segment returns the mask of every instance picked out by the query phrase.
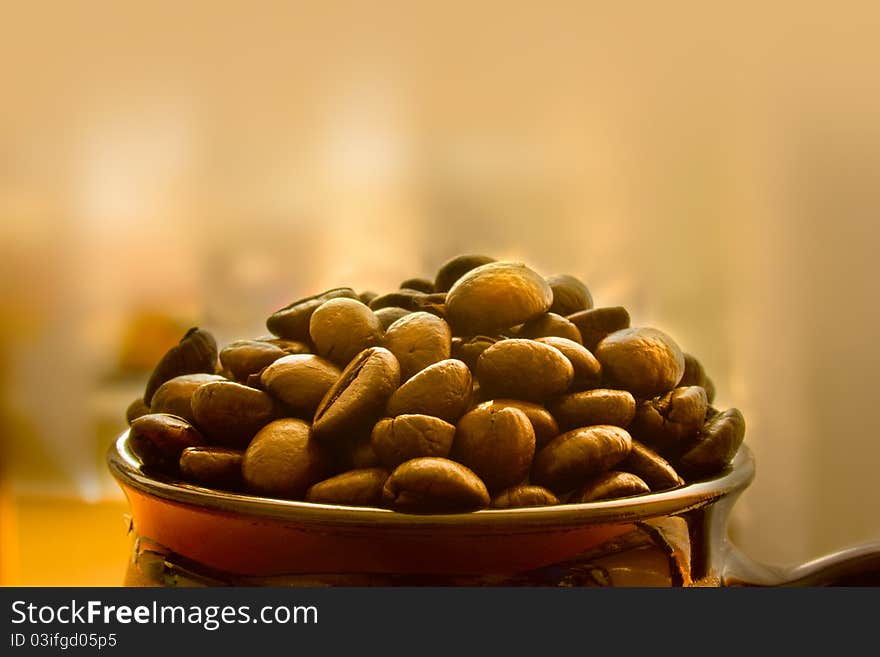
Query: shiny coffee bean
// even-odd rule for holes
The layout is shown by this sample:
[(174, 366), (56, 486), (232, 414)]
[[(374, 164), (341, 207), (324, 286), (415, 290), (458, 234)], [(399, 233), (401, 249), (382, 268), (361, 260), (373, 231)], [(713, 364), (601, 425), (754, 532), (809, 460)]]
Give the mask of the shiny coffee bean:
[(564, 432), (576, 428), (604, 424), (627, 428), (633, 420), (636, 404), (632, 394), (624, 390), (602, 389), (570, 393), (550, 400), (547, 405), (549, 410)]
[(153, 393), (167, 380), (182, 375), (200, 373), (215, 373), (218, 359), (216, 340), (208, 331), (197, 328), (191, 328), (183, 337), (179, 343), (168, 350), (163, 356), (149, 377), (143, 398), (145, 404), (151, 405)]
[(524, 413), (531, 423), (535, 436), (535, 451), (539, 450), (557, 436), (560, 432), (557, 422), (546, 408), (536, 403), (510, 399), (495, 399), (482, 402), (474, 408), (487, 410), (496, 412), (503, 408), (514, 408)]
[(553, 302), (549, 311), (564, 316), (593, 308), (593, 301), (590, 291), (583, 282), (573, 276), (564, 274), (548, 277), (547, 281), (551, 288), (553, 295)]
[(650, 489), (646, 483), (636, 475), (627, 472), (609, 471), (599, 475), (585, 484), (569, 498), (568, 503), (582, 503), (627, 497), (648, 493)]
[(470, 404), (473, 384), (471, 372), (463, 362), (453, 359), (445, 359), (428, 366), (407, 380), (391, 395), (385, 412), (391, 417), (406, 414), (418, 414), (434, 416), (452, 423), (456, 422), (466, 411)]
[(434, 282), (424, 278), (409, 278), (400, 283), (399, 288), (404, 289), (410, 289), (422, 292), (428, 294), (435, 293)]
[(242, 472), (246, 487), (251, 492), (266, 496), (300, 500), (309, 487), (327, 477), (329, 473), (330, 458), (324, 448), (310, 436), (309, 425), (300, 419), (282, 418), (265, 425), (254, 437), (248, 446), (243, 457)]
[(576, 326), (564, 317), (553, 313), (546, 313), (536, 318), (524, 323), (517, 332), (517, 337), (533, 339), (554, 336), (564, 338), (579, 344), (583, 342), (579, 331)]
[(511, 487), (499, 492), (491, 501), (491, 507), (500, 509), (534, 507), (554, 505), (559, 504), (559, 500), (552, 492), (545, 488), (539, 486), (523, 484)]
[(130, 425), (134, 419), (150, 413), (151, 411), (150, 407), (145, 404), (142, 398), (137, 398), (126, 408), (126, 422)]
[(263, 389), (280, 401), (296, 416), (311, 419), (322, 399), (341, 375), (341, 371), (331, 362), (313, 354), (297, 354), (280, 358), (264, 369), (260, 378)]
[(396, 468), (386, 481), (383, 490), (383, 502), (395, 510), (414, 512), (458, 512), (471, 511), (488, 506), (490, 502), (489, 494), (484, 483), (472, 470), (461, 464), (448, 459), (436, 457), (424, 457), (407, 461)]
[(542, 337), (535, 340), (556, 348), (570, 361), (573, 367), (574, 374), (570, 389), (574, 391), (594, 388), (601, 383), (601, 366), (599, 362), (591, 352), (581, 345), (565, 338), (557, 337)]
[(352, 288), (342, 287), (329, 290), (320, 294), (297, 300), (270, 315), (266, 322), (266, 326), (272, 334), (279, 337), (302, 342), (309, 342), (310, 337), (309, 333), (311, 314), (326, 301), (336, 298), (344, 298), (357, 299), (358, 295)]
[(382, 494), (384, 485), (390, 473), (385, 468), (367, 468), (347, 471), (312, 485), (306, 492), (305, 501), (315, 503), (354, 506), (379, 506), (382, 501)]
[(312, 426), (313, 435), (320, 440), (330, 442), (341, 440), (350, 435), (358, 434), (364, 427), (371, 426), (383, 413), (389, 399), (400, 383), (400, 366), (394, 355), (383, 347), (373, 347), (364, 350), (354, 358), (344, 370), (337, 381), (328, 391), (316, 409)]
[(630, 317), (628, 312), (625, 308), (618, 306), (616, 307), (602, 307), (576, 312), (565, 317), (579, 329), (583, 345), (593, 353), (601, 340), (611, 333), (630, 327)]
[(249, 375), (258, 372), (276, 360), (286, 355), (285, 351), (279, 346), (264, 341), (254, 340), (239, 340), (226, 345), (219, 353), (219, 360), (224, 369), (230, 373), (232, 379), (241, 383), (245, 383)]
[(205, 445), (206, 441), (202, 434), (183, 418), (163, 413), (152, 413), (135, 418), (131, 424), (128, 441), (132, 450), (144, 466), (157, 468), (169, 473), (176, 471), (180, 456), (185, 448)]
[(650, 397), (664, 393), (672, 389), (681, 378), (684, 371), (684, 357), (676, 343), (665, 333), (653, 328), (631, 328), (618, 331), (607, 336), (599, 343), (594, 353), (602, 366), (603, 375), (612, 386), (628, 390), (639, 397)]
[(161, 385), (154, 393), (151, 404), (151, 412), (172, 414), (183, 418), (194, 425), (196, 421), (191, 404), (192, 397), (196, 390), (206, 383), (214, 381), (226, 381), (223, 376), (211, 374), (189, 374), (172, 378)]
[(497, 491), (519, 483), (525, 479), (530, 469), (535, 452), (535, 436), (531, 423), (525, 413), (515, 408), (481, 405), (462, 416), (456, 426), (455, 437), (451, 453), (451, 458), (473, 470), (483, 481), (489, 491)]
[(446, 315), (455, 335), (491, 334), (526, 322), (547, 312), (552, 304), (552, 291), (546, 281), (538, 274), (521, 263), (507, 262), (493, 262), (473, 269), (459, 279), (448, 292), (446, 299)]
[(646, 444), (665, 454), (679, 454), (682, 445), (686, 443), (699, 432), (705, 421), (708, 404), (705, 390), (698, 386), (676, 388), (665, 394), (639, 403), (630, 429), (633, 435)]
[(475, 370), (477, 361), (480, 355), (493, 344), (501, 339), (500, 337), (482, 336), (476, 336), (464, 338), (460, 337), (453, 337), (451, 353), (452, 357), (465, 363), (471, 371)]
[(242, 471), (243, 451), (217, 447), (188, 447), (180, 455), (179, 466), (181, 477), (185, 480), (204, 487), (225, 490), (240, 490), (243, 486)]
[(632, 450), (625, 460), (618, 465), (618, 469), (637, 475), (654, 491), (666, 490), (684, 485), (684, 481), (669, 462), (662, 457), (656, 452), (637, 440), (632, 440)]
[(378, 345), (382, 339), (382, 328), (379, 320), (368, 306), (355, 299), (339, 298), (327, 301), (314, 311), (310, 319), (309, 332), (317, 353), (323, 357), (341, 367), (345, 366), (359, 353), (365, 349)]
[(438, 418), (426, 415), (406, 414), (391, 418), (385, 418), (376, 423), (372, 430), (371, 439), (373, 450), (383, 464), (392, 469), (404, 462), (414, 458), (430, 456), (448, 457), (456, 431), (455, 426)]
[(478, 359), (475, 372), (483, 392), (490, 397), (520, 399), (528, 401), (540, 401), (565, 392), (572, 383), (574, 372), (572, 364), (558, 349), (536, 341), (523, 339), (510, 339), (497, 342), (485, 350)]
[(545, 446), (535, 457), (531, 475), (531, 482), (545, 487), (558, 494), (563, 493), (583, 484), (593, 477), (617, 465), (629, 455), (632, 445), (631, 435), (623, 428), (606, 425), (601, 425), (576, 429), (562, 434)]
[(384, 346), (395, 355), (400, 365), (401, 373), (401, 380), (405, 381), (429, 365), (449, 358), (451, 353), (451, 331), (448, 324), (442, 319), (427, 312), (414, 312), (403, 317), (392, 324), (385, 333)]
[(193, 413), (197, 425), (212, 441), (225, 446), (241, 448), (245, 447), (258, 430), (276, 418), (279, 410), (275, 401), (265, 392), (230, 381), (213, 381), (202, 385), (192, 394), (191, 403)]
[(474, 268), (496, 261), (493, 258), (481, 255), (459, 255), (443, 263), (438, 270), (435, 277), (434, 286), (435, 291), (440, 292), (448, 292), (453, 285), (463, 276)]
[(387, 331), (390, 326), (399, 319), (413, 312), (404, 308), (393, 306), (389, 306), (374, 311), (375, 316), (378, 318), (382, 327), (383, 331)]
[(691, 446), (686, 449), (678, 461), (679, 470), (690, 478), (703, 477), (720, 472), (733, 459), (743, 440), (745, 431), (745, 421), (741, 412), (736, 407), (719, 413), (707, 421)]

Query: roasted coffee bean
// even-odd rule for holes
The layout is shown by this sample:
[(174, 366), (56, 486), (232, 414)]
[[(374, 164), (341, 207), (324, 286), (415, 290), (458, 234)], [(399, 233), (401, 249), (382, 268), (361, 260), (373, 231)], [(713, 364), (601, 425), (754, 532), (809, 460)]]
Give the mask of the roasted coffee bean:
[(476, 363), (479, 357), (486, 349), (499, 340), (504, 338), (487, 336), (474, 336), (469, 338), (453, 337), (451, 352), (452, 357), (462, 361), (473, 371), (476, 367)]
[(481, 405), (462, 416), (456, 426), (455, 437), (450, 457), (473, 470), (483, 481), (490, 491), (497, 491), (523, 481), (529, 472), (535, 452), (535, 436), (531, 423), (525, 413), (515, 408), (486, 405)]
[(618, 331), (607, 336), (599, 343), (594, 353), (603, 367), (603, 375), (613, 386), (628, 390), (638, 397), (650, 397), (664, 393), (672, 389), (681, 378), (684, 371), (684, 357), (676, 343), (665, 333), (653, 328), (631, 328)]
[(232, 379), (241, 383), (245, 383), (249, 375), (258, 372), (276, 360), (286, 355), (285, 351), (278, 346), (264, 341), (254, 340), (239, 340), (226, 345), (219, 353), (219, 359), (224, 369), (230, 373)]
[(637, 475), (649, 486), (652, 491), (658, 491), (678, 487), (685, 483), (675, 470), (672, 465), (656, 452), (637, 440), (632, 440), (632, 450), (625, 460), (618, 465), (619, 469)]
[(151, 412), (172, 414), (183, 418), (192, 424), (197, 424), (191, 405), (192, 396), (197, 389), (206, 383), (214, 381), (226, 381), (223, 376), (211, 374), (190, 374), (176, 377), (165, 382), (155, 391), (151, 404)]
[(435, 293), (434, 282), (424, 278), (410, 278), (400, 283), (399, 288), (404, 289), (409, 289), (419, 291), (428, 294)]
[(665, 454), (673, 455), (679, 453), (682, 445), (686, 443), (699, 432), (705, 421), (708, 404), (705, 390), (698, 386), (676, 388), (665, 394), (639, 403), (631, 427), (631, 433), (641, 441)]
[(581, 503), (626, 497), (648, 493), (650, 489), (646, 483), (636, 475), (627, 472), (609, 471), (599, 475), (585, 484), (569, 498), (568, 503)]
[(311, 419), (322, 399), (341, 375), (341, 371), (331, 362), (313, 354), (299, 354), (282, 357), (264, 369), (261, 375), (261, 383), (263, 388), (280, 401), (296, 416)]
[(197, 426), (213, 441), (222, 445), (232, 447), (245, 447), (258, 430), (276, 418), (279, 412), (277, 404), (266, 392), (228, 381), (213, 381), (202, 385), (192, 394), (191, 405)]
[(384, 307), (374, 311), (375, 316), (378, 318), (382, 327), (383, 331), (385, 331), (397, 320), (413, 312), (404, 308), (393, 306)]
[(395, 355), (400, 365), (402, 381), (406, 381), (415, 374), (432, 364), (449, 358), (451, 351), (451, 332), (449, 326), (443, 319), (426, 312), (414, 312), (403, 317), (392, 324), (385, 333), (384, 346)]
[(523, 324), (517, 332), (517, 337), (532, 339), (553, 336), (565, 338), (578, 344), (582, 344), (582, 339), (579, 331), (576, 326), (564, 317), (551, 312), (542, 315)]
[(382, 339), (382, 328), (379, 320), (368, 306), (355, 299), (338, 298), (327, 301), (314, 311), (310, 320), (310, 336), (318, 354), (343, 368), (359, 353), (365, 349), (379, 344)]
[(706, 377), (704, 388), (706, 392), (707, 396), (708, 403), (711, 404), (715, 402), (716, 389), (714, 383), (710, 377)]
[(547, 312), (552, 304), (552, 291), (546, 281), (538, 274), (521, 263), (507, 262), (493, 262), (473, 269), (459, 279), (448, 292), (446, 299), (446, 316), (456, 335), (490, 334), (526, 322)]
[(208, 332), (198, 328), (192, 328), (183, 337), (178, 344), (169, 349), (163, 356), (149, 377), (143, 398), (145, 404), (151, 405), (153, 393), (167, 380), (182, 375), (200, 373), (215, 373), (218, 359), (216, 342), (213, 336)]
[(456, 422), (466, 411), (470, 404), (473, 385), (471, 372), (463, 362), (453, 359), (445, 359), (430, 365), (408, 379), (393, 393), (388, 403), (386, 411), (389, 416), (396, 416), (404, 414), (418, 414), (434, 416), (452, 423)]
[(151, 411), (150, 407), (145, 404), (142, 398), (137, 398), (126, 408), (126, 422), (130, 425), (134, 419), (150, 413)]
[(546, 506), (559, 504), (559, 499), (549, 490), (540, 486), (522, 484), (508, 488), (498, 493), (491, 501), (491, 507), (501, 509)]
[(607, 425), (601, 425), (576, 429), (562, 434), (545, 446), (535, 457), (531, 473), (531, 482), (545, 487), (559, 494), (581, 485), (593, 477), (617, 465), (627, 457), (631, 450), (632, 442), (631, 436), (626, 430), (619, 427)]
[(601, 307), (577, 312), (566, 316), (580, 331), (583, 345), (593, 353), (601, 340), (611, 333), (630, 327), (630, 317), (628, 312), (624, 307), (617, 306), (615, 307)]
[(707, 421), (691, 446), (685, 450), (678, 462), (679, 469), (690, 478), (703, 477), (719, 472), (733, 459), (743, 440), (745, 431), (745, 421), (741, 412), (736, 407), (719, 413)]
[(481, 255), (459, 255), (443, 263), (436, 273), (434, 284), (434, 289), (438, 292), (448, 292), (455, 283), (464, 275), (475, 268), (495, 261), (493, 258)]
[(601, 378), (601, 365), (592, 353), (580, 344), (564, 338), (550, 337), (537, 338), (536, 341), (555, 347), (570, 361), (573, 367), (574, 374), (570, 389), (574, 391), (591, 389), (599, 385)]
[(281, 338), (265, 336), (258, 339), (260, 341), (272, 344), (282, 349), (286, 355), (303, 354), (311, 353), (311, 346), (305, 342)]
[(424, 457), (407, 461), (396, 468), (386, 481), (383, 490), (383, 502), (396, 510), (412, 512), (439, 512), (470, 511), (488, 506), (490, 502), (489, 494), (484, 483), (472, 470), (461, 464), (448, 459), (437, 457)]
[(157, 468), (170, 473), (176, 471), (180, 455), (186, 447), (206, 445), (206, 441), (202, 434), (183, 418), (163, 413), (151, 413), (134, 419), (130, 427), (128, 440), (132, 450), (144, 466)]
[(388, 470), (381, 468), (364, 468), (345, 472), (324, 480), (313, 485), (306, 491), (305, 501), (315, 503), (354, 506), (378, 506), (382, 501), (382, 494), (384, 485), (389, 476)]
[(485, 350), (478, 359), (475, 372), (483, 392), (490, 397), (521, 399), (528, 401), (540, 401), (565, 392), (572, 383), (574, 372), (571, 362), (556, 348), (537, 341), (522, 339), (510, 339), (497, 342)]
[(576, 428), (604, 424), (627, 428), (632, 422), (636, 407), (635, 398), (628, 392), (623, 390), (603, 389), (595, 389), (563, 395), (548, 401), (548, 409), (564, 432)]
[(583, 282), (573, 276), (564, 274), (549, 277), (547, 281), (553, 293), (553, 302), (549, 311), (564, 316), (593, 308), (593, 300), (589, 290)]
[(310, 338), (310, 322), (312, 313), (326, 301), (336, 298), (344, 298), (357, 299), (358, 295), (352, 288), (343, 287), (329, 290), (320, 294), (297, 300), (273, 313), (266, 321), (266, 326), (271, 333), (279, 337), (302, 342), (308, 342)]
[(180, 455), (179, 466), (182, 479), (201, 486), (225, 490), (240, 490), (243, 486), (242, 471), (243, 451), (217, 447), (188, 447)]
[(683, 376), (676, 387), (698, 386), (705, 387), (706, 377), (705, 371), (701, 363), (692, 355), (688, 353), (683, 353), (685, 366)]
[(383, 347), (373, 347), (364, 350), (354, 358), (344, 370), (337, 381), (328, 391), (319, 404), (313, 419), (312, 432), (320, 440), (330, 442), (343, 439), (347, 435), (354, 435), (367, 426), (371, 426), (382, 414), (389, 399), (400, 383), (400, 366), (394, 355)]
[(374, 299), (378, 296), (378, 293), (371, 291), (364, 291), (359, 294), (357, 298), (363, 303), (367, 305)]
[(392, 469), (404, 462), (413, 458), (429, 456), (448, 457), (456, 431), (455, 426), (438, 418), (426, 415), (407, 414), (391, 418), (385, 418), (376, 423), (372, 431), (371, 442), (374, 451), (384, 465)]
[(242, 472), (247, 489), (257, 494), (281, 498), (300, 499), (309, 487), (327, 477), (329, 473), (330, 458), (324, 448), (310, 436), (309, 425), (300, 419), (282, 418), (265, 425), (254, 437), (248, 446), (243, 457)]
[(514, 408), (523, 412), (531, 423), (535, 436), (535, 451), (539, 450), (557, 436), (560, 432), (557, 422), (546, 408), (538, 404), (521, 400), (505, 399), (495, 399), (481, 402), (474, 408), (481, 409), (487, 409), (491, 412), (504, 408)]
[(445, 316), (445, 303), (446, 297), (445, 293), (434, 293), (428, 294), (415, 290), (400, 290), (379, 296), (370, 301), (369, 307), (375, 311), (389, 307), (401, 307), (412, 312), (421, 311), (429, 312), (441, 317)]

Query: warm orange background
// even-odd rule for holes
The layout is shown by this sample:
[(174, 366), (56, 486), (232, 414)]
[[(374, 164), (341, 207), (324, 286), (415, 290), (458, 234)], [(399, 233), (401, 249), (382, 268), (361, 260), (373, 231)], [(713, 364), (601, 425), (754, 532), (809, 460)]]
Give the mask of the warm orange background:
[(386, 291), (412, 275), (430, 274), (446, 258), (464, 250), (524, 260), (546, 274), (566, 272), (584, 277), (599, 305), (627, 305), (636, 323), (661, 327), (702, 359), (717, 385), (719, 404), (743, 409), (760, 471), (735, 511), (733, 534), (750, 555), (775, 563), (790, 563), (880, 535), (876, 406), (880, 193), (880, 14), (875, 3), (525, 2), (360, 3), (316, 2), (5, 2), (0, 12), (0, 361), (2, 476), (0, 488), (0, 584), (112, 584), (120, 582), (126, 556), (125, 504), (102, 464), (105, 447), (123, 427), (123, 409), (142, 389), (148, 367), (186, 326), (198, 323), (224, 341), (264, 333), (263, 318), (291, 299), (339, 284)]

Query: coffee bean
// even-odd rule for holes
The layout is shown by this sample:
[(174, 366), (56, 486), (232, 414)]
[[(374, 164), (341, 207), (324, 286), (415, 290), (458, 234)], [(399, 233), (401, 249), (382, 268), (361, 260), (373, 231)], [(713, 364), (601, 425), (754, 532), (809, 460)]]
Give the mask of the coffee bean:
[(378, 309), (374, 311), (375, 316), (378, 318), (382, 327), (383, 331), (387, 331), (390, 326), (399, 319), (413, 312), (404, 308), (393, 306), (389, 306)]
[(269, 423), (258, 432), (248, 446), (243, 457), (242, 472), (247, 489), (251, 492), (266, 496), (293, 499), (300, 499), (309, 487), (325, 478), (329, 473), (330, 458), (322, 446), (310, 436), (309, 425), (300, 419), (283, 418)]
[(263, 371), (260, 378), (263, 388), (282, 403), (296, 416), (311, 419), (322, 399), (341, 375), (341, 371), (331, 362), (313, 354), (298, 354), (283, 357), (275, 361)]
[(369, 305), (371, 301), (377, 297), (378, 293), (371, 291), (362, 291), (357, 297), (360, 301), (366, 305)]
[(575, 372), (570, 386), (571, 390), (584, 390), (596, 387), (601, 382), (601, 366), (599, 362), (591, 352), (581, 345), (565, 338), (551, 336), (538, 338), (535, 341), (557, 348), (571, 363)]
[(385, 333), (384, 346), (395, 355), (401, 367), (401, 380), (405, 381), (429, 365), (449, 358), (451, 351), (451, 332), (447, 323), (437, 316), (424, 312), (414, 312), (403, 317), (392, 324)]
[(126, 408), (126, 422), (130, 425), (134, 419), (150, 413), (151, 411), (150, 407), (145, 404), (142, 398), (137, 398)]
[(385, 504), (400, 511), (417, 512), (438, 512), (471, 511), (488, 506), (490, 499), (486, 486), (476, 474), (464, 465), (448, 459), (436, 457), (423, 457), (410, 460), (397, 467), (387, 479), (383, 488), (383, 500)]
[(476, 408), (489, 410), (491, 412), (496, 412), (503, 408), (514, 408), (524, 413), (531, 424), (535, 435), (535, 451), (539, 450), (557, 436), (560, 432), (557, 422), (547, 409), (538, 404), (519, 400), (505, 399), (495, 399), (480, 403)]
[(347, 471), (312, 485), (306, 492), (305, 501), (315, 503), (354, 506), (378, 506), (382, 500), (382, 494), (384, 485), (389, 476), (389, 472), (383, 468), (367, 468)]
[(509, 339), (497, 342), (485, 350), (478, 359), (476, 367), (476, 374), (483, 392), (491, 397), (520, 399), (530, 401), (541, 401), (549, 397), (565, 392), (572, 383), (574, 372), (571, 362), (557, 349), (549, 345), (530, 340), (520, 339)]
[(586, 285), (576, 277), (564, 274), (548, 277), (547, 281), (553, 293), (553, 302), (549, 311), (563, 316), (593, 308), (593, 300), (590, 292)]
[(452, 338), (451, 354), (453, 358), (460, 360), (466, 364), (473, 371), (476, 367), (476, 363), (479, 357), (486, 349), (499, 340), (504, 338), (487, 336), (474, 336), (469, 338), (455, 337)]
[(706, 377), (705, 371), (701, 363), (692, 355), (688, 353), (683, 353), (685, 366), (683, 376), (676, 387), (698, 386), (705, 387)]
[(617, 306), (615, 307), (602, 307), (576, 312), (565, 316), (579, 329), (582, 340), (582, 344), (593, 353), (601, 340), (611, 333), (630, 327), (630, 315), (625, 308)]
[(562, 430), (566, 431), (576, 428), (604, 424), (627, 428), (632, 422), (636, 407), (635, 398), (628, 392), (623, 390), (603, 389), (592, 390), (572, 393), (561, 396), (548, 401), (548, 408)]
[(477, 267), (494, 262), (493, 258), (481, 255), (460, 255), (449, 260), (442, 264), (435, 277), (434, 288), (437, 292), (448, 292), (453, 285), (464, 275)]
[(656, 452), (637, 440), (632, 440), (632, 451), (618, 467), (622, 470), (637, 475), (649, 486), (652, 491), (658, 491), (678, 487), (685, 483), (669, 462), (664, 459)]
[(417, 457), (431, 456), (448, 457), (457, 427), (433, 416), (408, 414), (380, 420), (373, 428), (371, 438), (373, 450), (383, 464), (392, 469), (404, 462)]
[(424, 278), (410, 278), (400, 283), (399, 288), (404, 289), (409, 289), (419, 291), (428, 294), (435, 293), (434, 282)]
[(682, 446), (699, 432), (705, 421), (708, 404), (705, 390), (698, 386), (676, 388), (665, 394), (639, 403), (630, 429), (633, 435), (643, 442), (664, 454), (674, 455), (679, 453)]
[(172, 378), (161, 385), (156, 391), (153, 396), (150, 409), (152, 413), (165, 413), (180, 416), (192, 424), (197, 424), (192, 408), (191, 402), (194, 392), (205, 383), (216, 381), (226, 381), (223, 376), (211, 374), (189, 374)]
[(185, 480), (204, 487), (236, 491), (243, 487), (242, 471), (243, 451), (217, 447), (188, 447), (182, 452), (179, 462), (181, 477)]
[(240, 383), (245, 383), (249, 375), (258, 372), (276, 360), (286, 355), (285, 351), (278, 346), (267, 342), (256, 340), (239, 340), (226, 345), (219, 353), (219, 360), (223, 367), (231, 374), (231, 378)]
[(403, 383), (392, 395), (388, 403), (386, 411), (389, 416), (396, 416), (404, 414), (418, 414), (434, 416), (449, 422), (456, 422), (469, 407), (473, 385), (471, 372), (463, 362), (453, 359), (444, 359), (426, 367)]
[(244, 448), (257, 431), (278, 416), (279, 410), (275, 401), (265, 392), (230, 381), (212, 381), (202, 385), (192, 394), (191, 403), (197, 426), (213, 441), (225, 446)]
[(609, 471), (599, 475), (585, 484), (568, 499), (569, 503), (582, 503), (633, 496), (647, 493), (651, 491), (646, 483), (636, 475), (627, 472)]
[(498, 493), (491, 501), (491, 507), (502, 509), (546, 506), (559, 504), (559, 499), (550, 491), (545, 488), (539, 486), (522, 484), (508, 488)]
[(307, 343), (310, 339), (310, 322), (312, 313), (326, 301), (336, 298), (346, 298), (355, 299), (359, 297), (352, 288), (343, 287), (329, 290), (320, 294), (298, 300), (273, 313), (266, 321), (266, 326), (272, 334), (279, 337)]
[(706, 422), (692, 445), (686, 449), (678, 462), (679, 469), (690, 478), (707, 476), (719, 472), (733, 459), (743, 440), (745, 432), (745, 421), (741, 412), (736, 407), (719, 413)]
[(186, 447), (205, 445), (206, 441), (202, 434), (183, 418), (163, 413), (150, 413), (132, 420), (128, 440), (132, 450), (144, 466), (157, 468), (170, 473), (176, 471), (180, 455)]
[(310, 320), (309, 333), (317, 353), (343, 368), (352, 358), (365, 349), (379, 344), (382, 339), (382, 329), (379, 320), (368, 306), (355, 299), (339, 298), (327, 301), (314, 311)]
[(210, 333), (198, 328), (192, 328), (183, 337), (179, 343), (168, 350), (156, 366), (148, 380), (143, 398), (145, 404), (151, 405), (152, 397), (156, 390), (166, 381), (180, 375), (200, 373), (215, 373), (218, 358), (216, 341)]
[(582, 339), (578, 328), (571, 322), (564, 317), (551, 312), (542, 315), (523, 324), (521, 328), (517, 331), (517, 337), (534, 339), (553, 336), (565, 338), (578, 344), (582, 344)]
[(584, 483), (593, 477), (615, 466), (625, 459), (631, 450), (632, 442), (630, 434), (624, 429), (614, 426), (600, 425), (584, 428), (580, 428), (561, 434), (542, 449), (535, 457), (531, 475), (531, 482), (545, 487), (558, 494), (568, 491)]
[(286, 355), (303, 354), (311, 353), (311, 347), (305, 342), (304, 342), (282, 338), (272, 337), (264, 337), (258, 338), (259, 341), (268, 343), (276, 346), (282, 349)]
[(710, 377), (706, 377), (704, 388), (706, 392), (707, 396), (708, 403), (711, 404), (715, 402), (716, 389), (714, 383)]
[(415, 290), (398, 290), (394, 292), (378, 296), (371, 301), (369, 307), (375, 311), (390, 307), (398, 307), (406, 309), (411, 312), (424, 311), (441, 317), (445, 317), (445, 305), (446, 297), (445, 293), (436, 293), (428, 294)]
[(671, 390), (681, 378), (684, 371), (684, 357), (676, 343), (665, 333), (653, 328), (631, 328), (614, 332), (603, 339), (596, 348), (595, 355), (601, 364), (605, 378), (614, 386), (627, 390), (640, 397), (651, 397)]

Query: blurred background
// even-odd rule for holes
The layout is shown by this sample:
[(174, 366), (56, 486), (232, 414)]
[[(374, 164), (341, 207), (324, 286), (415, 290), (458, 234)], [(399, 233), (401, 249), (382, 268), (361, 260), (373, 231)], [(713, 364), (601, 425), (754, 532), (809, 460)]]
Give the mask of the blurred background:
[(875, 423), (876, 404), (880, 196), (880, 11), (876, 3), (526, 2), (30, 2), (0, 3), (0, 584), (118, 584), (127, 561), (126, 503), (103, 465), (106, 447), (125, 428), (124, 413), (161, 354), (192, 324), (210, 329), (221, 342), (264, 334), (267, 315), (296, 298), (339, 285), (385, 292), (410, 276), (430, 276), (445, 259), (465, 251), (522, 260), (544, 274), (571, 273), (588, 282), (597, 305), (626, 305), (636, 324), (660, 327), (701, 360), (718, 388), (717, 406), (743, 409), (759, 474), (735, 509), (731, 534), (753, 558), (784, 565), (880, 536), (880, 440)]

